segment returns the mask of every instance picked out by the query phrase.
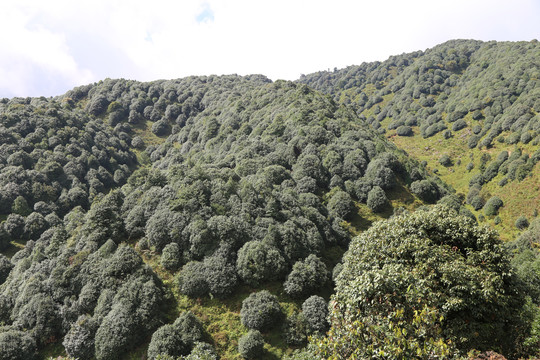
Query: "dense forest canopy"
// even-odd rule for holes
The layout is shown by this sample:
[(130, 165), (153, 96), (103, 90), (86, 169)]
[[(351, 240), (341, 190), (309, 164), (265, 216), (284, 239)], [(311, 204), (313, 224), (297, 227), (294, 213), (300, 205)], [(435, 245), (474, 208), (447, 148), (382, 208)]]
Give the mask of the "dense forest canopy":
[[(504, 248), (495, 233), (476, 225), (484, 216), (494, 222), (506, 202), (486, 191), (493, 178), (504, 176), (505, 181), (526, 184), (538, 168), (539, 153), (538, 82), (538, 43), (485, 43), (474, 41), (452, 41), (423, 52), (395, 56), (386, 61), (304, 76), (298, 82), (272, 81), (263, 76), (206, 76), (148, 82), (109, 79), (73, 89), (61, 97), (2, 99), (0, 105), (0, 354), (7, 359), (43, 358), (48, 355), (104, 360), (146, 356), (152, 359), (260, 358), (290, 355), (293, 348), (309, 347), (292, 357), (318, 357), (344, 342), (336, 325), (342, 318), (334, 310), (359, 305), (363, 312), (347, 320), (370, 332), (371, 309), (350, 300), (367, 286), (359, 275), (389, 281), (404, 269), (392, 268), (414, 256), (408, 267), (421, 270), (391, 291), (398, 296), (386, 309), (398, 318), (388, 326), (402, 326), (404, 320), (420, 323), (408, 332), (418, 335), (424, 328), (435, 337), (425, 354), (464, 354), (470, 349), (503, 351), (507, 356), (532, 355), (538, 342), (538, 271), (535, 233), (537, 225), (530, 215), (515, 222), (522, 237)], [(504, 135), (502, 143), (524, 147), (484, 158), (480, 172), (470, 179), (466, 195), (443, 182), (428, 162), (415, 159), (386, 138), (393, 130), (400, 137), (462, 136), (481, 151)], [(418, 320), (406, 303), (419, 294), (408, 294), (411, 286), (426, 298), (419, 317), (443, 316), (439, 322)], [(417, 243), (423, 238), (416, 230), (426, 217), (440, 228), (425, 230), (427, 239), (450, 244), (442, 250)], [(423, 264), (430, 261), (451, 289), (462, 288), (461, 295), (440, 292)], [(392, 233), (395, 250), (377, 239), (379, 233), (399, 226), (405, 220), (419, 223)], [(479, 263), (494, 262), (505, 260), (482, 275), (488, 283), (472, 283)], [(369, 268), (386, 267), (382, 254), (390, 257), (392, 270), (369, 276)], [(378, 336), (389, 339), (392, 357), (403, 338), (394, 339), (383, 329)], [(456, 160), (447, 155), (436, 158), (441, 167), (451, 168)], [(380, 337), (357, 345), (378, 350)], [(474, 234), (477, 243), (460, 244), (463, 234)], [(466, 280), (455, 279), (455, 269), (467, 269)], [(451, 245), (463, 252), (478, 251), (463, 260)], [(494, 300), (498, 301), (471, 315), (474, 308)], [(340, 356), (354, 353), (355, 349), (339, 349)], [(457, 323), (468, 315), (469, 328)], [(323, 335), (335, 334), (335, 345)], [(425, 209), (440, 202), (434, 213)], [(511, 327), (516, 337), (505, 336)], [(484, 339), (499, 339), (493, 346)], [(335, 284), (336, 294), (328, 305)], [(409, 254), (399, 261), (402, 250)], [(373, 222), (391, 217), (387, 223)]]

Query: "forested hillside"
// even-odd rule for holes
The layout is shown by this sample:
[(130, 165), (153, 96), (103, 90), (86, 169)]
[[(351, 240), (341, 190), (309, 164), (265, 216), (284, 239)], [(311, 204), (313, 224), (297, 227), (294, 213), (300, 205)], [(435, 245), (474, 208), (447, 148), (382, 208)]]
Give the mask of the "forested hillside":
[[(386, 61), (304, 76), (298, 82), (272, 81), (263, 76), (205, 76), (147, 82), (108, 79), (74, 89), (56, 98), (17, 98), (0, 100), (0, 354), (2, 359), (39, 359), (54, 355), (76, 359), (201, 359), (359, 357), (399, 358), (464, 355), (472, 349), (501, 351), (510, 357), (533, 355), (540, 338), (538, 306), (540, 290), (535, 215), (539, 193), (540, 128), (538, 93), (538, 43), (492, 43), (453, 41), (427, 51), (393, 57)], [(532, 222), (531, 229), (506, 248), (496, 234), (476, 222), (498, 225), (510, 241)], [(508, 188), (526, 192), (526, 196), (511, 195)], [(342, 332), (353, 323), (360, 333)]]
[[(321, 72), (301, 77), (299, 81), (332, 96), (338, 102), (350, 105), (374, 128), (391, 138), (394, 143), (420, 161), (424, 161), (448, 183), (466, 197), (466, 201), (481, 219), (486, 215), (491, 224), (496, 226), (508, 241), (517, 235), (515, 223), (521, 215), (530, 218), (537, 215), (540, 200), (540, 171), (537, 164), (540, 159), (540, 44), (536, 40), (529, 42), (485, 42), (469, 40), (453, 40), (427, 50), (390, 57), (387, 61), (364, 64), (330, 72)], [(504, 205), (499, 213), (483, 208), (491, 197), (499, 197)]]

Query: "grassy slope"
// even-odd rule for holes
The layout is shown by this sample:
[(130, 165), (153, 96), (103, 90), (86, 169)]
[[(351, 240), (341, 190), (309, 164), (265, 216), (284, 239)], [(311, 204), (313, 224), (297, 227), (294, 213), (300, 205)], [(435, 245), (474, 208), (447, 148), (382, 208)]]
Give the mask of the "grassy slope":
[[(480, 164), (480, 159), (483, 153), (489, 153), (493, 160), (503, 149), (512, 152), (515, 146), (494, 141), (491, 149), (469, 149), (467, 145), (467, 136), (470, 131), (470, 127), (460, 130), (450, 139), (444, 139), (441, 132), (427, 139), (422, 138), (417, 127), (413, 127), (415, 135), (411, 137), (401, 137), (396, 135), (394, 130), (387, 132), (388, 138), (411, 156), (421, 161), (427, 161), (429, 169), (436, 172), (441, 179), (455, 188), (458, 194), (467, 195), (469, 182), (472, 176), (478, 173), (477, 169)], [(496, 225), (492, 217), (485, 220), (499, 232), (503, 240), (513, 240), (520, 232), (514, 225), (515, 221), (521, 214), (531, 219), (535, 210), (540, 210), (540, 164), (537, 164), (529, 177), (520, 182), (515, 180), (503, 187), (498, 186), (498, 182), (504, 177), (500, 174), (487, 184), (483, 186), (483, 193), (486, 199), (495, 195), (501, 198), (505, 204), (499, 213), (502, 223)], [(446, 168), (437, 161), (443, 154), (449, 155), (453, 162), (452, 166)], [(523, 151), (530, 154), (537, 150), (532, 146), (525, 146), (520, 144)], [(472, 161), (475, 166), (470, 172), (466, 168), (467, 164)], [(478, 217), (483, 211), (475, 211), (472, 207), (467, 207)], [(386, 126), (390, 119), (386, 119), (381, 125)]]

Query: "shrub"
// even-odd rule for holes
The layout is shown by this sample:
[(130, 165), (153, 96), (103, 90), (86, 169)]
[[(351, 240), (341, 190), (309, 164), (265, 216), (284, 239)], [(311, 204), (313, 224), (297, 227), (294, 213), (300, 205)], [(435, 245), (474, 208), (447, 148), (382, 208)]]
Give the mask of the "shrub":
[(25, 302), (16, 315), (14, 325), (24, 329), (28, 329), (30, 333), (39, 345), (45, 343), (58, 335), (61, 330), (61, 322), (60, 315), (55, 304), (50, 296), (43, 293), (38, 293), (34, 295), (28, 295), (32, 297)]
[(160, 260), (161, 266), (168, 270), (173, 271), (177, 270), (181, 264), (181, 255), (180, 246), (176, 243), (173, 242), (166, 245), (163, 249)]
[(369, 191), (367, 199), (367, 205), (371, 210), (375, 212), (379, 212), (385, 209), (389, 204), (388, 197), (387, 199), (386, 194), (382, 188), (378, 186), (374, 186), (372, 190)]
[(87, 315), (84, 315), (79, 317), (76, 323), (73, 324), (67, 334), (66, 334), (62, 343), (68, 355), (74, 358), (82, 360), (91, 360), (94, 356), (94, 339), (98, 324), (94, 319)]
[(249, 332), (241, 337), (238, 342), (238, 348), (239, 352), (243, 358), (248, 359), (256, 359), (260, 358), (263, 354), (264, 350), (264, 340), (262, 335), (259, 331), (255, 330), (250, 330)]
[(286, 267), (285, 260), (277, 248), (263, 241), (249, 241), (239, 250), (236, 267), (238, 274), (243, 281), (252, 286), (258, 286), (264, 282), (279, 279), (282, 275)]
[(327, 320), (328, 314), (328, 306), (326, 302), (323, 298), (319, 296), (313, 295), (304, 301), (302, 305), (302, 311), (308, 326), (311, 332), (316, 332), (325, 333), (327, 330), (329, 325)]
[(9, 259), (5, 255), (1, 254), (0, 255), (0, 284), (4, 283), (4, 282), (13, 268), (14, 266)]
[(442, 155), (438, 160), (440, 164), (446, 167), (448, 167), (452, 165), (452, 161), (448, 155), (446, 154)]
[(469, 181), (469, 187), (473, 186), (473, 185), (477, 184), (481, 186), (485, 183), (485, 180), (482, 173), (480, 173), (471, 177), (471, 178)]
[(532, 139), (532, 135), (528, 132), (523, 132), (520, 138), (520, 141), (524, 144), (528, 144)]
[(167, 122), (163, 120), (157, 120), (152, 126), (151, 131), (157, 136), (163, 136), (167, 134), (169, 130), (169, 126)]
[(452, 128), (453, 131), (458, 131), (466, 127), (467, 125), (467, 123), (462, 119), (460, 119), (453, 123)]
[(180, 357), (178, 360), (218, 360), (218, 358), (215, 350), (210, 344), (202, 342), (196, 342), (190, 354), (189, 355)]
[(174, 221), (174, 214), (170, 210), (166, 209), (162, 209), (155, 212), (148, 220), (146, 224), (145, 231), (146, 236), (151, 246), (155, 247), (158, 252), (161, 252), (164, 247), (172, 240), (170, 233), (171, 233), (172, 222)]
[(95, 341), (95, 355), (97, 360), (116, 360), (119, 354), (125, 352), (136, 337), (134, 331), (136, 327), (136, 317), (125, 304), (117, 303), (106, 316), (96, 332)]
[(399, 126), (396, 130), (396, 134), (399, 136), (410, 136), (414, 135), (413, 131), (411, 127), (406, 125), (402, 125), (404, 126)]
[(350, 217), (354, 213), (355, 207), (353, 202), (349, 194), (345, 192), (340, 190), (335, 192), (328, 202), (328, 208), (329, 214), (335, 217), (346, 219)]
[(470, 204), (474, 209), (478, 211), (479, 210), (485, 205), (485, 202), (483, 198), (478, 195), (476, 195), (471, 199)]
[(481, 138), (477, 135), (471, 135), (468, 140), (467, 146), (468, 144), (469, 149), (472, 149), (476, 147), (480, 139)]
[(26, 218), (25, 222), (24, 233), (26, 238), (30, 239), (37, 240), (42, 233), (49, 227), (44, 217), (39, 213), (33, 212)]
[(339, 263), (335, 265), (332, 271), (332, 281), (335, 283), (337, 279), (337, 278), (341, 272), (343, 268), (343, 264), (341, 263)]
[(190, 311), (185, 311), (177, 318), (173, 324), (174, 329), (180, 336), (184, 343), (188, 344), (190, 347), (197, 342), (202, 340), (204, 336), (204, 331), (203, 326), (197, 317)]
[(529, 228), (529, 223), (528, 219), (524, 216), (519, 216), (516, 220), (515, 225), (518, 229), (522, 230), (527, 228), (528, 226)]
[(132, 140), (130, 145), (137, 149), (141, 149), (144, 148), (144, 143), (143, 139), (139, 136), (135, 136)]
[(209, 290), (208, 284), (206, 280), (205, 273), (205, 265), (201, 262), (193, 261), (186, 264), (178, 275), (177, 278), (177, 282), (179, 289), (180, 293), (184, 294), (190, 297), (199, 297), (203, 296), (207, 294)]
[(281, 316), (281, 308), (276, 297), (266, 290), (263, 290), (256, 293), (253, 293), (242, 302), (242, 306), (240, 314), (242, 324), (250, 329), (258, 330), (262, 330), (270, 328), (278, 322)]
[(451, 131), (449, 130), (445, 130), (443, 133), (443, 138), (446, 139), (450, 139), (453, 135)]
[(483, 208), (484, 212), (486, 216), (493, 216), (498, 214), (498, 210), (503, 206), (503, 202), (499, 197), (495, 196), (493, 196), (486, 202)]
[(20, 215), (12, 213), (7, 218), (3, 225), (5, 230), (9, 235), (13, 239), (19, 239), (24, 235), (25, 218)]
[(31, 210), (26, 200), (23, 196), (17, 196), (14, 201), (12, 207), (12, 212), (19, 215), (24, 216), (28, 216), (31, 212)]
[(4, 228), (3, 224), (0, 224), (0, 251), (1, 251), (7, 248), (10, 244), (10, 236)]
[(436, 202), (439, 197), (439, 193), (437, 187), (431, 181), (425, 180), (418, 180), (413, 182), (410, 186), (411, 192), (417, 196), (422, 200), (431, 203)]
[(311, 254), (304, 261), (298, 261), (295, 263), (291, 272), (284, 283), (284, 289), (287, 294), (292, 297), (300, 297), (311, 294), (325, 285), (328, 279), (328, 272), (324, 263), (315, 255)]
[(228, 259), (227, 250), (220, 249), (211, 256), (204, 259), (204, 265), (205, 277), (209, 292), (213, 296), (222, 298), (232, 294), (238, 283), (236, 268)]
[(3, 360), (31, 360), (36, 359), (37, 355), (36, 351), (37, 349), (36, 344), (32, 337), (27, 332), (15, 330), (8, 330), (0, 333), (0, 355)]
[(167, 324), (156, 330), (153, 334), (149, 345), (147, 354), (149, 359), (155, 359), (158, 355), (163, 354), (175, 357), (189, 353), (189, 348), (173, 325)]

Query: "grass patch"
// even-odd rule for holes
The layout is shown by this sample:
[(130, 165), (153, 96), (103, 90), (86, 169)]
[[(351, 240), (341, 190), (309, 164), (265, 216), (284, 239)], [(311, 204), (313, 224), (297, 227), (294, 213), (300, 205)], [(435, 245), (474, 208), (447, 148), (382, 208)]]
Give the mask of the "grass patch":
[[(404, 150), (412, 157), (420, 161), (426, 161), (428, 170), (435, 173), (445, 182), (453, 187), (457, 193), (466, 196), (469, 189), (469, 180), (481, 171), (479, 170), (482, 154), (489, 154), (493, 160), (503, 150), (514, 152), (515, 146), (495, 141), (490, 149), (468, 148), (467, 140), (471, 133), (470, 127), (465, 128), (453, 133), (453, 137), (449, 139), (444, 139), (441, 132), (429, 138), (422, 138), (418, 127), (413, 127), (414, 136), (410, 137), (393, 136), (395, 132), (391, 131), (387, 132), (387, 137), (399, 147)], [(516, 219), (522, 215), (531, 220), (535, 209), (540, 210), (540, 164), (537, 164), (527, 178), (522, 181), (513, 180), (503, 187), (498, 186), (498, 182), (502, 179), (503, 175), (498, 175), (483, 187), (482, 193), (487, 199), (492, 196), (499, 196), (505, 204), (499, 211), (499, 215), (502, 220), (501, 224), (495, 225), (494, 218), (486, 218), (485, 222), (491, 226), (499, 232), (501, 239), (508, 241), (515, 239), (521, 232), (514, 225)], [(447, 154), (453, 162), (453, 166), (445, 167), (439, 164), (438, 160), (443, 154)], [(520, 148), (526, 153), (531, 154), (538, 149), (530, 144), (524, 145), (520, 144)], [(472, 207), (468, 207), (477, 217), (483, 213), (482, 209), (475, 211)], [(474, 164), (474, 168), (469, 171), (465, 168), (470, 161)], [(469, 126), (473, 123), (469, 119)]]

